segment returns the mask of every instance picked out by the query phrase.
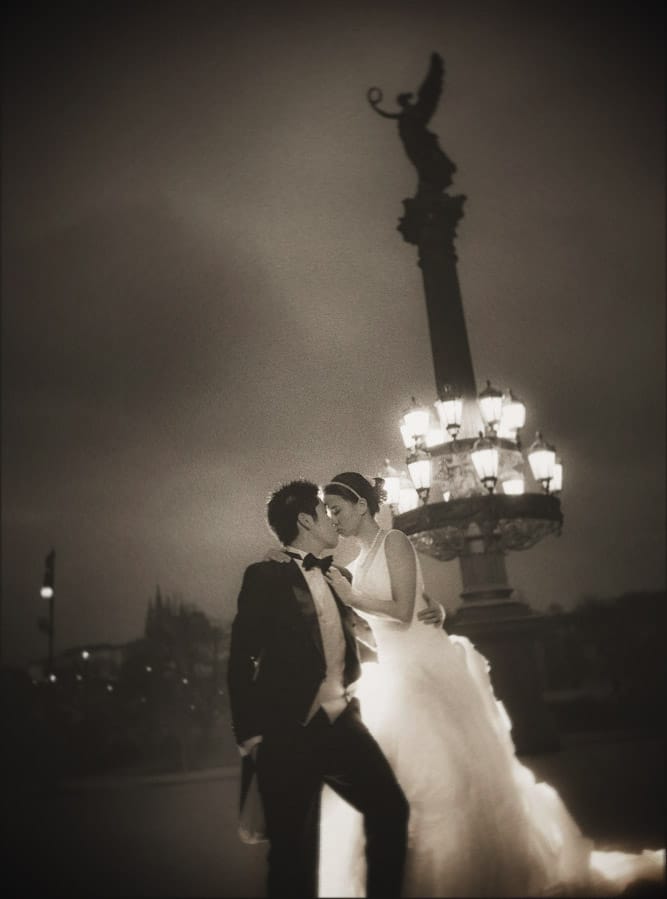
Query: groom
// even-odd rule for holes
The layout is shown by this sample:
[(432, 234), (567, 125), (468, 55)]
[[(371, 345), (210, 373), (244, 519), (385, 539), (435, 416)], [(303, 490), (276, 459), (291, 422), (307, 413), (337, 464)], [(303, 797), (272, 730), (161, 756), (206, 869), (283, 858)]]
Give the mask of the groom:
[(325, 782), (363, 815), (366, 838), (367, 896), (371, 899), (389, 899), (400, 896), (407, 837), (408, 804), (385, 756), (360, 719), (358, 702), (349, 691), (361, 672), (355, 632), (357, 617), (335, 594), (322, 573), (331, 563), (331, 556), (321, 560), (322, 552), (335, 548), (339, 537), (313, 483), (298, 479), (273, 492), (267, 507), (269, 525), (293, 559), (287, 564), (267, 560), (249, 566), (245, 573), (232, 632), (228, 677), (234, 733), (244, 759), (244, 785), (254, 764), (270, 842), (268, 858), (268, 893), (270, 897), (317, 897), (319, 795)]

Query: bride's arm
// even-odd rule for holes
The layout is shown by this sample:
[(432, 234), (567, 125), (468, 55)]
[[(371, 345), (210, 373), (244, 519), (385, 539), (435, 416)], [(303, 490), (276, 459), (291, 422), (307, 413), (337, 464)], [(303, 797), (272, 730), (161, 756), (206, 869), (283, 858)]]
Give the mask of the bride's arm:
[(354, 608), (379, 618), (408, 624), (412, 619), (414, 609), (416, 585), (416, 563), (413, 549), (406, 536), (401, 531), (391, 531), (385, 539), (385, 550), (391, 583), (392, 601), (372, 596), (351, 586), (339, 573), (332, 569), (326, 576), (342, 600)]

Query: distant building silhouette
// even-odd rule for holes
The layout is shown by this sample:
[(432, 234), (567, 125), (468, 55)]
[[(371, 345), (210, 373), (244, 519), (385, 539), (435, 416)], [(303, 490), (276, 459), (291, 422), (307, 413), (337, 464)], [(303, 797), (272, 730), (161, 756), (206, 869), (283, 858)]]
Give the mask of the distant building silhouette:
[[(45, 679), (42, 659), (29, 666), (27, 671), (2, 669), (4, 756), (22, 778), (47, 786), (60, 774), (128, 768), (140, 770), (169, 771), (234, 763), (238, 756), (231, 737), (224, 671), (229, 649), (230, 629), (213, 622), (195, 605), (164, 597), (158, 587), (147, 605), (144, 634), (125, 644), (87, 643), (64, 650), (54, 657), (55, 683)], [(667, 599), (664, 592), (634, 592), (611, 599), (584, 598), (569, 612), (555, 605), (542, 619), (540, 646), (546, 698), (561, 732), (588, 730), (660, 729), (667, 682), (663, 638), (667, 614)]]

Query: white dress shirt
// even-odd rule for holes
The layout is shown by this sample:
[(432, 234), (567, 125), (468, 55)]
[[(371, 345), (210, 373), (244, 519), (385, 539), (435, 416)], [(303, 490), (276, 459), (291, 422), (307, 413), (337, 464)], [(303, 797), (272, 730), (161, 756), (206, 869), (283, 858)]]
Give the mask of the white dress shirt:
[(302, 559), (304, 553), (295, 547), (289, 546), (285, 549), (300, 556), (294, 560), (300, 569), (313, 598), (318, 618), (326, 665), (326, 676), (315, 697), (306, 719), (307, 724), (321, 706), (332, 723), (344, 710), (350, 701), (343, 683), (346, 645), (340, 615), (329, 585), (320, 569), (315, 567), (307, 571), (303, 568)]

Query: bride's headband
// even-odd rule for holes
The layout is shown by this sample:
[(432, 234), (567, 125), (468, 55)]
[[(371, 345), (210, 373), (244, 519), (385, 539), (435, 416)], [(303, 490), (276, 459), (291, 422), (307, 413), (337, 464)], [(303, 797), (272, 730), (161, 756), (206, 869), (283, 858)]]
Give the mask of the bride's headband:
[(360, 500), (365, 498), (350, 486), (348, 484), (338, 481), (332, 481), (327, 484), (324, 488), (325, 494), (330, 486), (336, 486), (343, 487), (355, 496)]

